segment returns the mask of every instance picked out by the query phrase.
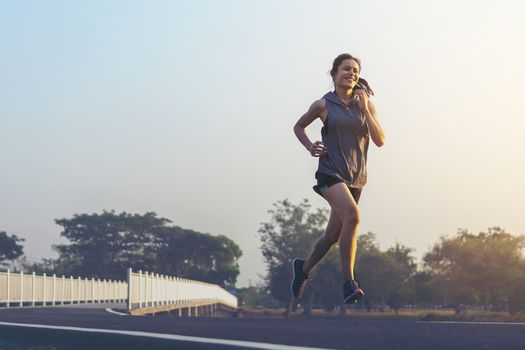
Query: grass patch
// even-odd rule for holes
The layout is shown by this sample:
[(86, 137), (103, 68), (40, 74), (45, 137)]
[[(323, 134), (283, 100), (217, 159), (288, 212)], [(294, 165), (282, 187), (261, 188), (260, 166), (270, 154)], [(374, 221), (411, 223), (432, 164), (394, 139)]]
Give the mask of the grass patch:
[(525, 313), (510, 314), (506, 312), (480, 311), (478, 310), (468, 310), (459, 314), (444, 315), (431, 312), (425, 315), (421, 320), (426, 321), (450, 321), (473, 322), (525, 322)]
[[(354, 317), (373, 319), (386, 319), (424, 321), (450, 321), (473, 322), (525, 322), (525, 313), (510, 314), (507, 312), (500, 312), (477, 310), (467, 310), (459, 314), (455, 313), (454, 309), (400, 309), (397, 314), (392, 310), (386, 310), (382, 312), (377, 310), (373, 310), (369, 312), (365, 310), (349, 308), (344, 314), (334, 311), (327, 311), (320, 309), (313, 309), (310, 316), (305, 316), (301, 310), (291, 313), (290, 318), (316, 317), (321, 318), (350, 318)], [(285, 309), (254, 309), (244, 308), (240, 311), (241, 317), (252, 318), (281, 318), (285, 317)]]

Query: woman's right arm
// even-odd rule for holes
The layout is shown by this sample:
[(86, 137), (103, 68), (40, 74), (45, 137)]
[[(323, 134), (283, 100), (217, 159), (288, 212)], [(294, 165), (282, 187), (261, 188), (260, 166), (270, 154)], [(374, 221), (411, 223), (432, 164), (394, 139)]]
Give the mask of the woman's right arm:
[(310, 141), (306, 133), (306, 127), (312, 123), (316, 118), (320, 118), (325, 112), (326, 108), (325, 99), (321, 99), (316, 101), (311, 105), (309, 109), (296, 123), (294, 127), (294, 132), (297, 137), (303, 146), (309, 151), (312, 156), (318, 157), (327, 153), (326, 149), (321, 141), (317, 141), (313, 143)]

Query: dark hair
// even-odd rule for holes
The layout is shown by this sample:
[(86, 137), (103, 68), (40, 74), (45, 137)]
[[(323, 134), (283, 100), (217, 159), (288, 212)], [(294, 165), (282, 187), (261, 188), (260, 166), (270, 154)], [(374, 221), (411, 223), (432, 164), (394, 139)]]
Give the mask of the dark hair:
[(348, 53), (344, 53), (339, 55), (334, 59), (332, 68), (330, 72), (330, 73), (332, 77), (336, 74), (339, 67), (342, 62), (347, 59), (352, 59), (358, 64), (360, 72), (361, 70), (361, 61), (357, 58)]
[[(339, 55), (334, 59), (332, 68), (330, 72), (330, 74), (333, 78), (337, 72), (338, 69), (342, 62), (347, 59), (351, 59), (355, 61), (358, 65), (359, 67), (359, 71), (361, 71), (361, 60), (347, 53), (344, 53)], [(373, 91), (368, 83), (365, 79), (359, 78), (358, 83), (357, 81), (356, 87), (363, 89), (370, 95), (374, 95)]]

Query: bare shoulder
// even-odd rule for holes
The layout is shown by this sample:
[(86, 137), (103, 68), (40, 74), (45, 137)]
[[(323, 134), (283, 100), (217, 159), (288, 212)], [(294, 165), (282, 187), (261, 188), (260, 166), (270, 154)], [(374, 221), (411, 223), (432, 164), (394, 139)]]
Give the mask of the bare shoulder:
[(313, 102), (310, 108), (310, 111), (320, 114), (321, 113), (326, 109), (326, 102), (324, 98), (322, 98)]
[(324, 99), (320, 99), (313, 102), (306, 113), (297, 121), (296, 125), (305, 128), (310, 124), (317, 118), (321, 118), (324, 123), (326, 116), (326, 102)]
[(315, 116), (321, 118), (322, 122), (325, 123), (326, 119), (326, 99), (322, 98), (312, 103), (310, 109), (314, 111)]

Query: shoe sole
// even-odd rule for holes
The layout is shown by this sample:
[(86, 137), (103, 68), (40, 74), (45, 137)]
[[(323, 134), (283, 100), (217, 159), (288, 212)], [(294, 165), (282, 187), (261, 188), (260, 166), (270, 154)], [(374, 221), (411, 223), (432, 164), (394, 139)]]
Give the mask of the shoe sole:
[(352, 304), (356, 302), (357, 302), (357, 300), (364, 296), (364, 292), (360, 289), (357, 289), (356, 291), (346, 298), (344, 300), (344, 304)]
[(296, 276), (295, 271), (295, 262), (300, 259), (296, 258), (292, 261), (292, 262), (293, 278), (290, 286), (292, 295), (295, 298), (299, 298), (300, 296), (301, 295), (296, 296), (294, 293), (293, 288), (293, 284), (295, 280)]

